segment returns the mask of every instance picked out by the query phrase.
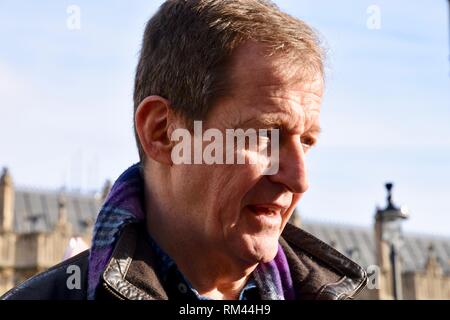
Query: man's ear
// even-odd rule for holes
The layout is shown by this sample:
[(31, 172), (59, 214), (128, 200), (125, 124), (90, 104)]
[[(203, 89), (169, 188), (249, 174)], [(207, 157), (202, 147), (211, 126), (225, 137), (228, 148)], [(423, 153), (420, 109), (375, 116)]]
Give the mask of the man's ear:
[(172, 164), (171, 155), (172, 143), (169, 136), (169, 129), (171, 117), (170, 102), (167, 100), (159, 96), (148, 96), (141, 102), (136, 111), (135, 116), (135, 127), (141, 144), (147, 158), (150, 158), (158, 162), (170, 165)]

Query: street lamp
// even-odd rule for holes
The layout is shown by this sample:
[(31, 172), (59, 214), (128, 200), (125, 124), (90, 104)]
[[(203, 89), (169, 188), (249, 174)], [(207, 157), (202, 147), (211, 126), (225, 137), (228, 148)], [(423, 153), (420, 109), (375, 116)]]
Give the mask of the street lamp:
[(408, 218), (408, 213), (406, 207), (402, 207), (398, 208), (392, 201), (392, 193), (393, 183), (386, 183), (385, 186), (387, 190), (387, 205), (385, 209), (378, 209), (376, 213), (376, 219), (381, 222), (382, 234), (382, 240), (388, 244), (390, 250), (389, 255), (389, 259), (391, 264), (392, 276), (392, 283), (394, 299), (397, 300), (402, 300), (401, 272), (399, 262), (399, 250), (403, 243), (403, 240), (401, 226), (402, 221)]

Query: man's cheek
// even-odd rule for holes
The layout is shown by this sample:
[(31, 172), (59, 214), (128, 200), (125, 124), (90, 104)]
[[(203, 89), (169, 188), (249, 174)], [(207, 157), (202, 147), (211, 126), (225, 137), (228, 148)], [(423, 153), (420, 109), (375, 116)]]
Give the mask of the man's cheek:
[(292, 215), (303, 194), (294, 194), (292, 198), (292, 201), (290, 207), (288, 208), (283, 216), (283, 229), (289, 219)]
[[(259, 150), (241, 150), (242, 156), (245, 160), (245, 165), (249, 167), (246, 168), (251, 172), (253, 176), (272, 175), (278, 173), (278, 154), (274, 153), (268, 154)], [(274, 159), (271, 158), (274, 157)]]
[(292, 203), (291, 207), (295, 208), (295, 207), (299, 202), (303, 195), (303, 193), (294, 193), (292, 197), (292, 202), (290, 203)]

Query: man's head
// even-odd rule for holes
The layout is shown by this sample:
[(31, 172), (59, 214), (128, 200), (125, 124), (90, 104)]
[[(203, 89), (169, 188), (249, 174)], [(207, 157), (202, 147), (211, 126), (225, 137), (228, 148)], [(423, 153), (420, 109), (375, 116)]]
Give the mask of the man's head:
[[(135, 107), (135, 129), (140, 156), (145, 166), (146, 183), (157, 206), (164, 211), (164, 222), (159, 218), (152, 219), (162, 224), (170, 221), (173, 230), (205, 252), (215, 250), (230, 260), (248, 265), (273, 259), (277, 250), (278, 239), (296, 204), (308, 187), (304, 155), (317, 138), (319, 131), (319, 116), (323, 85), (323, 58), (321, 49), (315, 34), (306, 24), (283, 13), (267, 0), (169, 0), (164, 3), (146, 27), (143, 45), (136, 75), (134, 99)], [(192, 129), (194, 120), (203, 120), (203, 129), (214, 128), (224, 133), (228, 129), (279, 129), (279, 169), (274, 175), (264, 175), (261, 166), (249, 164), (174, 164), (170, 155), (174, 145), (170, 135), (178, 128)], [(249, 159), (253, 155), (247, 150), (233, 150)]]

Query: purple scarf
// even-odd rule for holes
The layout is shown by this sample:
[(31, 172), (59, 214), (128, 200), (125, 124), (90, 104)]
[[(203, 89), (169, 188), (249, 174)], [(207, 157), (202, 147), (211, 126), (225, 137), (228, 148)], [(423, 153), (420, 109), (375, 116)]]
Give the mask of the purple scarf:
[[(141, 175), (140, 164), (135, 164), (125, 171), (116, 181), (99, 213), (95, 224), (92, 243), (89, 260), (88, 279), (88, 299), (95, 299), (95, 295), (96, 289), (100, 282), (100, 278), (108, 263), (116, 243), (122, 231), (127, 224), (132, 223), (143, 222), (145, 218), (145, 214), (143, 210), (143, 180)], [(288, 264), (282, 247), (279, 244), (277, 255), (271, 262), (258, 265), (253, 274), (261, 294), (262, 299), (271, 300), (293, 300), (295, 296)]]

